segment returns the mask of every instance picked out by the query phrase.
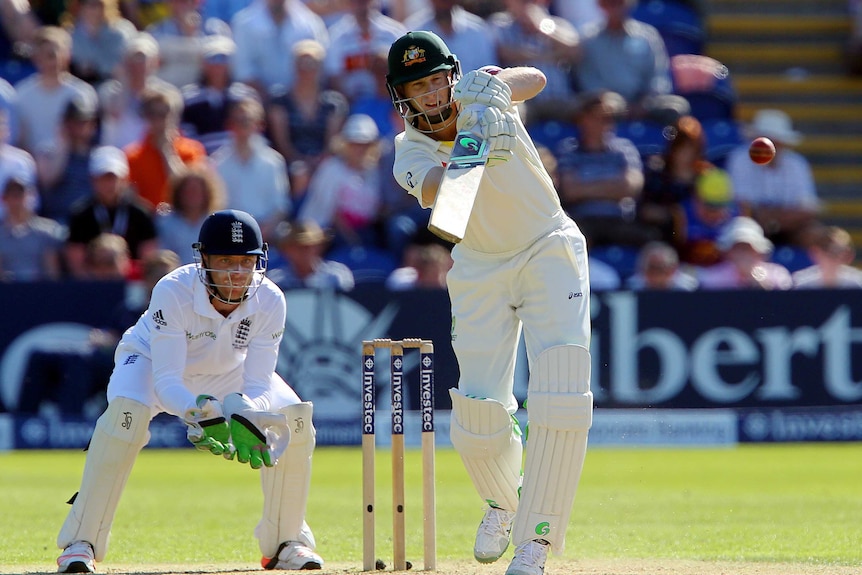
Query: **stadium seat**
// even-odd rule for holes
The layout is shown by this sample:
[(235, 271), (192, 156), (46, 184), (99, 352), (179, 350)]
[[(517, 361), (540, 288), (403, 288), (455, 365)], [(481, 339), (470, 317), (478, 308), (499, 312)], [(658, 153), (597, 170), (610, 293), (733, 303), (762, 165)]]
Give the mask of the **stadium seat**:
[(397, 266), (396, 258), (390, 252), (374, 247), (352, 246), (335, 247), (326, 255), (327, 259), (342, 263), (350, 268), (353, 273), (355, 282), (357, 283), (381, 281), (385, 280), (388, 276)]
[(669, 140), (667, 127), (659, 123), (647, 121), (638, 121), (622, 122), (617, 122), (616, 133), (619, 137), (626, 138), (632, 141), (640, 153), (641, 157), (645, 158), (652, 155), (663, 153)]
[(531, 125), (528, 130), (535, 144), (540, 144), (551, 150), (556, 150), (558, 143), (568, 137), (578, 137), (577, 128), (571, 123), (556, 121), (541, 121)]
[(713, 119), (721, 119), (728, 120), (734, 117), (734, 112), (737, 101), (737, 94), (726, 66), (712, 58), (700, 55), (687, 54), (672, 56), (670, 64), (674, 93), (686, 98), (691, 107), (691, 114), (702, 122)]
[(615, 269), (622, 279), (628, 278), (635, 273), (636, 269), (638, 254), (638, 248), (634, 247), (618, 245), (605, 245), (589, 247), (589, 257), (597, 259), (609, 265)]
[(704, 27), (700, 17), (689, 5), (673, 0), (646, 0), (638, 3), (632, 13), (632, 18), (651, 25), (656, 28), (664, 40), (669, 57), (680, 54), (702, 54), (706, 36)]
[(786, 245), (776, 246), (770, 261), (783, 265), (792, 273), (813, 265), (813, 263), (805, 249)]
[(702, 122), (702, 124), (707, 143), (706, 154), (708, 160), (720, 168), (724, 168), (728, 153), (744, 141), (738, 123), (732, 120), (718, 119), (712, 119)]

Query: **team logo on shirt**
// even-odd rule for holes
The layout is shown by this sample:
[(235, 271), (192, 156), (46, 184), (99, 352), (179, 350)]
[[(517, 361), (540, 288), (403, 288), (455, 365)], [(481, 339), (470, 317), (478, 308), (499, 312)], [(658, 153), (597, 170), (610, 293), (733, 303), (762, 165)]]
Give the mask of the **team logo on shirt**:
[(252, 322), (250, 318), (243, 318), (240, 322), (237, 328), (233, 344), (234, 349), (240, 349), (248, 346), (248, 339)]
[(410, 66), (427, 61), (426, 60), (425, 55), (425, 49), (412, 45), (405, 50), (402, 59), (402, 64), (405, 66)]

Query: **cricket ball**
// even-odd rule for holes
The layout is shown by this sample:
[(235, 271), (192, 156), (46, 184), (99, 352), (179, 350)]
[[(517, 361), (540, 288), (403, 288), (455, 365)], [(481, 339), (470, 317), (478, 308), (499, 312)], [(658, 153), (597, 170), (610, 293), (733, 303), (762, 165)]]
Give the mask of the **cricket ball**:
[(774, 144), (769, 138), (763, 137), (758, 137), (751, 142), (749, 149), (749, 156), (754, 163), (762, 165), (768, 164), (774, 158), (776, 151)]

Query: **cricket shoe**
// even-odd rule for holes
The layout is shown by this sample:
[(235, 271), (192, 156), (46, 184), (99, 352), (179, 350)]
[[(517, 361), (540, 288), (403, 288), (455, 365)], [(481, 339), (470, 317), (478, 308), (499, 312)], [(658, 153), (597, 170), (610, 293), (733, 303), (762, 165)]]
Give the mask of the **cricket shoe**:
[(321, 557), (308, 547), (297, 541), (289, 541), (281, 544), (273, 558), (263, 557), (261, 561), (262, 567), (267, 570), (321, 570), (324, 562)]
[(544, 575), (544, 568), (550, 546), (547, 542), (536, 540), (529, 540), (517, 546), (515, 552), (514, 557), (507, 570), (505, 575)]
[(85, 541), (76, 541), (67, 546), (58, 558), (57, 561), (59, 573), (95, 573), (95, 565), (94, 552), (91, 544)]
[(486, 511), (477, 531), (474, 547), (474, 558), (481, 563), (491, 563), (500, 558), (509, 546), (511, 529), (515, 513), (510, 511), (490, 506)]

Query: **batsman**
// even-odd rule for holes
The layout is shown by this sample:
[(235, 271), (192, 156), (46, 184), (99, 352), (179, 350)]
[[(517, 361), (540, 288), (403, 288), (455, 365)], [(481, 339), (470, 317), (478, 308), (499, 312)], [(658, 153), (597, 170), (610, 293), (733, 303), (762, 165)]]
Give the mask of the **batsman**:
[[(226, 210), (213, 213), (204, 220), (195, 245), (195, 263), (180, 267), (164, 276), (153, 289), (149, 307), (121, 339), (115, 353), (115, 366), (107, 387), (108, 407), (98, 420), (89, 445), (81, 485), (56, 541), (63, 550), (57, 561), (60, 573), (92, 573), (106, 555), (112, 523), (122, 492), (139, 451), (149, 442), (149, 420), (162, 411), (177, 416), (187, 424), (188, 439), (200, 450), (259, 468), (264, 498), (263, 516), (255, 531), (263, 557), (261, 564), (266, 569), (300, 570), (321, 569), (324, 562), (315, 551), (315, 539), (304, 518), (310, 483), (312, 453), (316, 444), (311, 403), (304, 402), (274, 370), (285, 323), (286, 307), (283, 292), (264, 276), (268, 253), (257, 222), (246, 211)], [(211, 502), (201, 501), (201, 512), (218, 518), (225, 514)]]
[[(553, 184), (519, 116), (517, 105), (534, 97), (545, 87), (546, 78), (532, 67), (486, 68), (461, 74), (459, 61), (438, 36), (428, 31), (412, 31), (393, 42), (388, 55), (387, 85), (394, 105), (404, 119), (404, 131), (395, 137), (394, 176), (426, 209), (434, 205), (457, 132), (469, 129), (482, 136), (490, 151), (463, 237), (452, 249), (454, 263), (447, 277), (452, 313), (452, 343), (460, 368), (459, 388), (450, 390), (452, 401), (451, 439), (486, 509), (475, 539), (474, 556), (480, 563), (492, 563), (505, 554), (511, 539), (516, 550), (505, 575), (543, 575), (549, 550), (561, 553), (585, 455), (594, 402), (590, 390), (590, 294), (586, 242), (578, 227), (564, 212)], [(522, 475), (522, 439), (513, 387), (516, 354), (523, 331), (530, 371), (527, 399), (528, 429)]]

